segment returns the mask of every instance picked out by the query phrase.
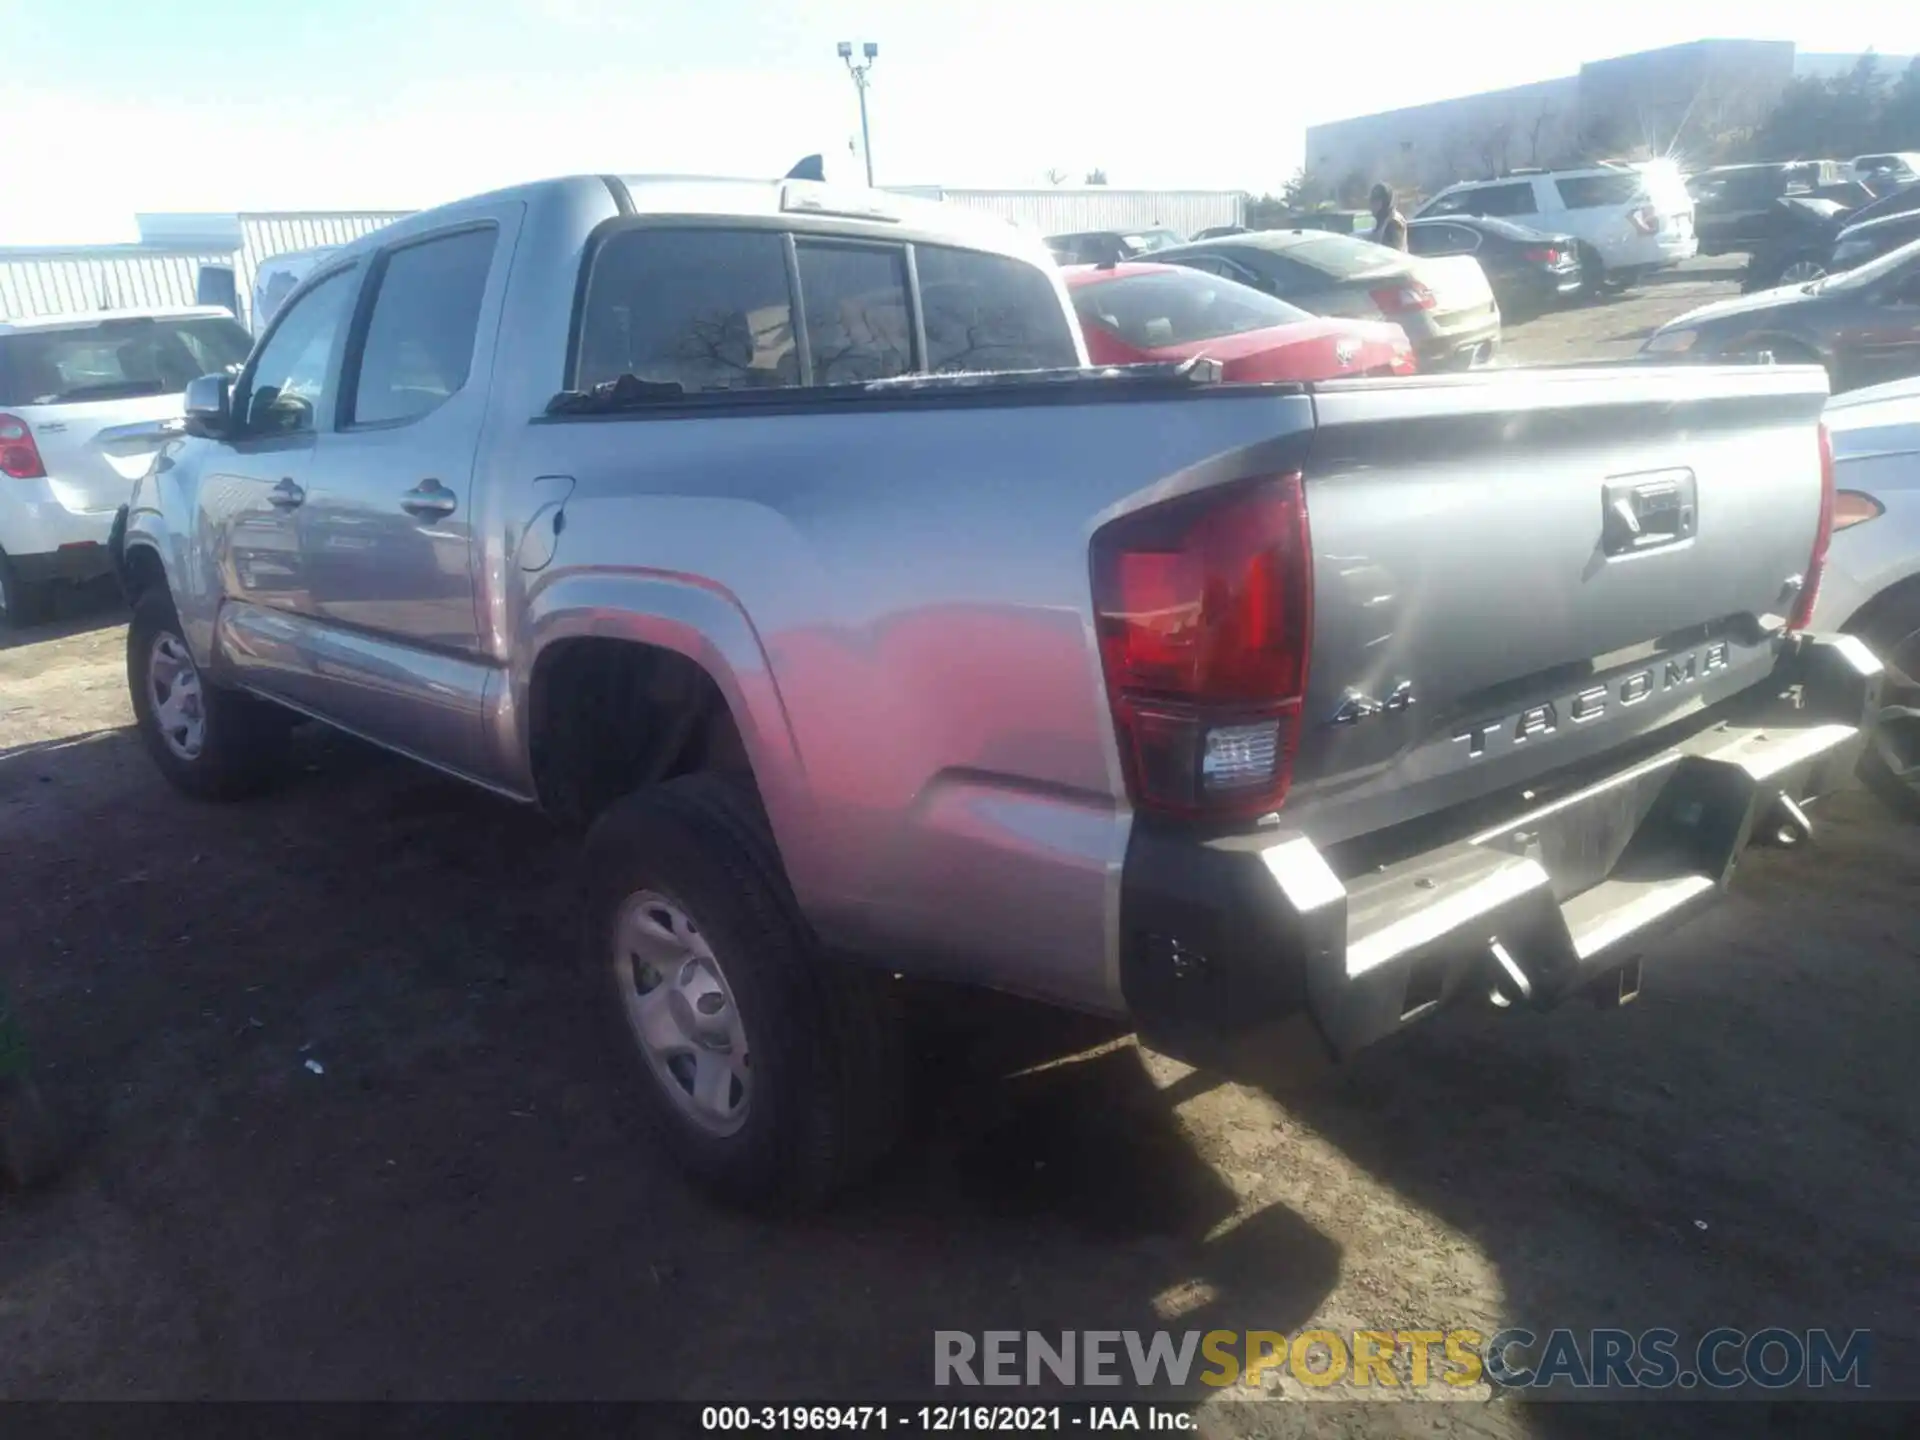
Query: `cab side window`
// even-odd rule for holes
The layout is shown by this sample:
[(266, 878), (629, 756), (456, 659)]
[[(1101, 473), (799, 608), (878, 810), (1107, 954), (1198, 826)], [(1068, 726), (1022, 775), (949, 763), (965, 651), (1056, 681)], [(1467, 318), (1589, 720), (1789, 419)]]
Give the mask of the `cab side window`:
[(347, 322), (356, 292), (357, 269), (346, 269), (329, 276), (295, 300), (278, 321), (260, 353), (248, 381), (244, 428), (249, 435), (289, 435), (315, 431), (320, 406), (329, 393), (330, 367), (340, 333)]

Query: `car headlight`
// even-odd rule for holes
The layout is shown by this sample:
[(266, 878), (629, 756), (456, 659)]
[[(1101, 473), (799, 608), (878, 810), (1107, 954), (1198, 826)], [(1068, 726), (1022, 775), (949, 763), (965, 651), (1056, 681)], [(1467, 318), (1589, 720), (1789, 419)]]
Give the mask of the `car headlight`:
[(1643, 348), (1643, 353), (1682, 353), (1691, 349), (1698, 338), (1697, 330), (1678, 329), (1658, 332), (1647, 341)]

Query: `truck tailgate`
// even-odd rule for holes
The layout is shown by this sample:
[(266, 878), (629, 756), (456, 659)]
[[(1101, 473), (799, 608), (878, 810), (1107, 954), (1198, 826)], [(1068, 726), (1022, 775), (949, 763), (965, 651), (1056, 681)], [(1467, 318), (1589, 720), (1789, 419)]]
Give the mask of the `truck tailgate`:
[(1526, 783), (1679, 720), (1758, 681), (1769, 672), (1817, 532), (1821, 485), (1817, 420), (1827, 392), (1824, 376), (1809, 366), (1698, 370), (1599, 368), (1325, 385), (1315, 395), (1317, 426), (1306, 479), (1315, 556), (1315, 619), (1310, 678), (1286, 819), (1326, 845)]

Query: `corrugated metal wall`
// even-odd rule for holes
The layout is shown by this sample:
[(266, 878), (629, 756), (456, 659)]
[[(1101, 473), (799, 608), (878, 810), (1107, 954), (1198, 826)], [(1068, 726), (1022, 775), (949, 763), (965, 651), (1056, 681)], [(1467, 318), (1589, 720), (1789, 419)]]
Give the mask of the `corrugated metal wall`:
[(1047, 189), (1008, 191), (945, 189), (939, 193), (947, 205), (996, 214), (1041, 234), (1059, 234), (1100, 230), (1166, 228), (1187, 236), (1207, 227), (1244, 223), (1246, 196), (1239, 192), (1130, 190), (1089, 187), (1078, 189)]
[(0, 251), (0, 319), (91, 310), (155, 306), (184, 306), (195, 304), (197, 277), (202, 264), (230, 264), (231, 257), (223, 254), (156, 251), (134, 247), (85, 247), (61, 250)]

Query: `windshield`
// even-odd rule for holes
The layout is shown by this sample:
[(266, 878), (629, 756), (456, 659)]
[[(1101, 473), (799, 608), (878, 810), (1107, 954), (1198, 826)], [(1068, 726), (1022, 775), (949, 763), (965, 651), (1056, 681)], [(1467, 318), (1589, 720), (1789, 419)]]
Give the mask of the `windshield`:
[(245, 360), (251, 341), (246, 331), (230, 318), (210, 316), (161, 318), (130, 316), (78, 327), (23, 331), (0, 336), (0, 405), (19, 406), (70, 404), (96, 400), (179, 393), (198, 376), (225, 371)]
[(1843, 293), (1868, 286), (1920, 259), (1920, 240), (1915, 240), (1855, 269), (1817, 281), (1811, 288), (1812, 293)]
[(1337, 279), (1347, 279), (1372, 273), (1404, 263), (1406, 256), (1400, 252), (1363, 239), (1328, 232), (1285, 247), (1278, 252), (1288, 260), (1298, 262)]
[(1151, 349), (1226, 337), (1314, 318), (1306, 312), (1235, 281), (1188, 269), (1127, 276), (1080, 286), (1073, 291), (1073, 301), (1083, 323), (1101, 326), (1136, 348)]
[(1498, 217), (1482, 216), (1472, 218), (1472, 228), (1491, 234), (1518, 241), (1539, 242), (1551, 238), (1545, 232)]
[(1184, 243), (1180, 235), (1168, 230), (1156, 229), (1142, 232), (1124, 234), (1121, 239), (1136, 253), (1147, 253), (1173, 247)]

